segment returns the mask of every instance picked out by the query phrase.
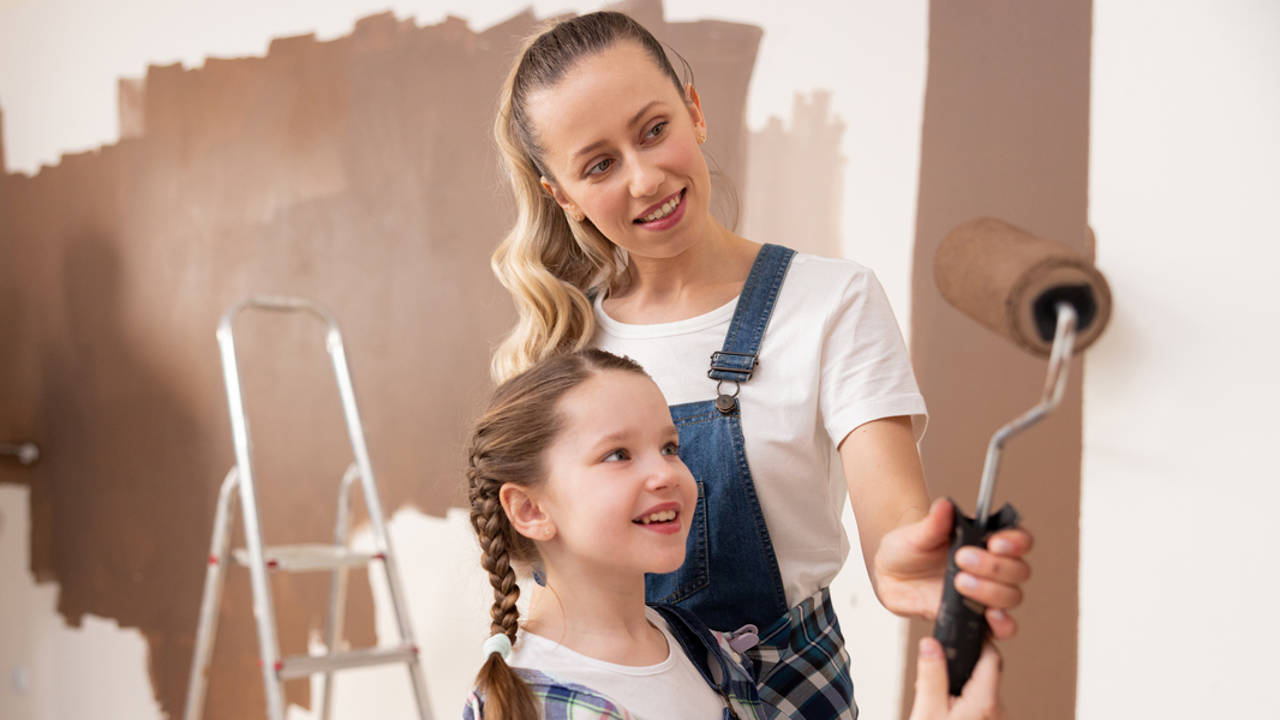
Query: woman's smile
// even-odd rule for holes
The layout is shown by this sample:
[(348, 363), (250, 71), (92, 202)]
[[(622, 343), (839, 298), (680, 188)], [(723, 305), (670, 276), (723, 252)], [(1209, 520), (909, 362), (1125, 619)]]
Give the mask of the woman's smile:
[(633, 223), (647, 230), (658, 231), (666, 230), (678, 224), (685, 214), (685, 198), (686, 190), (682, 188), (681, 190), (673, 194), (660, 203), (650, 207), (639, 217), (633, 220)]

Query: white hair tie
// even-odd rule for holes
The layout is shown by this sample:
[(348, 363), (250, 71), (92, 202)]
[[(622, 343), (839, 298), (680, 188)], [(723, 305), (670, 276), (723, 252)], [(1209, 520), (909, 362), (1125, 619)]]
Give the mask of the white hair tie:
[(491, 636), (485, 641), (482, 647), (483, 656), (487, 659), (489, 655), (495, 653), (499, 654), (504, 661), (509, 657), (512, 648), (510, 638), (505, 634), (499, 633)]

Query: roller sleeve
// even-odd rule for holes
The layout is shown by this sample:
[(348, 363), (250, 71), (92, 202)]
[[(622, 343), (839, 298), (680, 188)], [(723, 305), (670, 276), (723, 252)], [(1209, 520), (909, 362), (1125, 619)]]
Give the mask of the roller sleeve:
[(1080, 319), (1074, 352), (1078, 353), (1096, 341), (1110, 319), (1111, 293), (1106, 280), (1087, 258), (1065, 244), (1040, 238), (996, 218), (981, 218), (957, 225), (941, 243), (934, 257), (935, 282), (944, 298), (960, 311), (1034, 355), (1048, 357), (1052, 344), (1057, 302), (1067, 302), (1074, 307)]

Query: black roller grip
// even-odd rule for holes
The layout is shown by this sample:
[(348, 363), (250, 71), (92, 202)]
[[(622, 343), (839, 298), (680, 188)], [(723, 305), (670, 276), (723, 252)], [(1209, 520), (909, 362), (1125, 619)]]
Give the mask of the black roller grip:
[(960, 547), (968, 545), (984, 547), (989, 536), (997, 531), (1014, 527), (1018, 524), (1019, 515), (1011, 505), (1006, 504), (996, 513), (988, 518), (985, 528), (979, 528), (974, 519), (956, 510), (941, 603), (932, 636), (939, 641), (946, 655), (950, 695), (958, 696), (971, 675), (980, 655), (983, 642), (990, 631), (985, 616), (985, 607), (976, 601), (963, 596), (956, 590), (954, 581), (958, 570), (954, 555)]

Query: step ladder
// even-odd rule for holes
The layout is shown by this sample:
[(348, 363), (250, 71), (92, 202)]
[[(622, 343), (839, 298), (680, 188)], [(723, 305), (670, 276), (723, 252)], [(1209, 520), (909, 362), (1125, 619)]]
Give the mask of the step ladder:
[[(324, 674), (319, 710), (321, 720), (330, 720), (334, 670), (399, 663), (407, 668), (420, 720), (429, 720), (427, 696), (403, 593), (376, 488), (338, 326), (329, 312), (306, 300), (283, 297), (255, 296), (236, 304), (223, 314), (217, 330), (229, 409), (236, 463), (221, 482), (184, 715), (184, 720), (199, 720), (202, 716), (209, 669), (227, 565), (234, 562), (249, 568), (268, 720), (285, 720), (283, 682), (288, 679)], [(331, 359), (354, 458), (338, 486), (337, 513), (333, 543), (264, 547), (255, 494), (247, 416), (244, 408), (232, 328), (233, 319), (242, 311), (249, 309), (282, 312), (301, 312), (316, 317), (326, 325), (326, 347)], [(295, 572), (332, 571), (325, 654), (281, 657), (267, 571)], [(390, 647), (337, 651), (343, 632), (348, 568), (380, 564), (385, 573), (399, 633), (399, 644)], [(347, 548), (351, 488), (358, 481), (362, 489), (376, 548), (375, 552), (358, 552)], [(247, 547), (228, 552), (237, 495), (241, 506)]]

